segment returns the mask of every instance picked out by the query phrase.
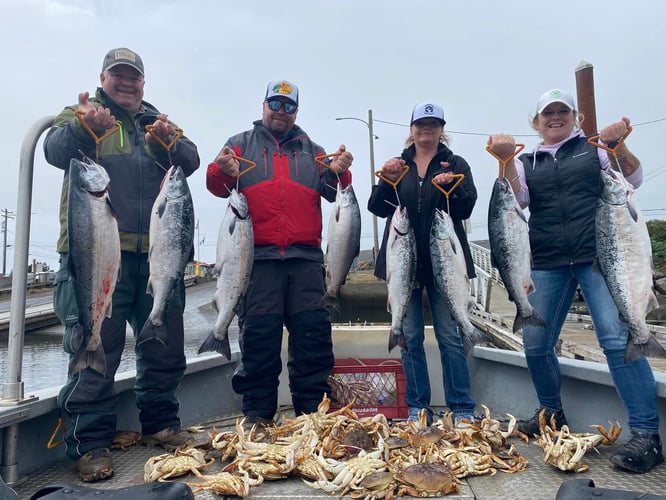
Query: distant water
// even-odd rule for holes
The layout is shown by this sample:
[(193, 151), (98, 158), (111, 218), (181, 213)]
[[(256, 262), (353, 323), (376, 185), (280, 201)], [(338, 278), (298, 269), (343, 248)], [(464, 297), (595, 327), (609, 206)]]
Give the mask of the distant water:
[[(31, 391), (52, 387), (60, 386), (66, 381), (68, 356), (62, 351), (62, 326), (54, 326), (26, 333), (22, 369), (22, 377), (26, 396)], [(186, 330), (185, 353), (188, 359), (198, 358), (197, 350), (210, 331), (216, 318), (216, 313), (211, 304), (215, 288), (214, 281), (187, 288), (186, 310), (184, 316)], [(362, 301), (356, 300), (347, 300), (347, 304), (343, 303), (343, 313), (334, 317), (333, 321), (342, 323), (383, 322), (390, 321), (390, 315), (386, 313), (384, 304), (370, 309), (356, 309)], [(131, 330), (128, 326), (125, 349), (118, 373), (135, 370), (134, 339)], [(7, 334), (3, 332), (0, 336), (0, 384), (4, 383), (7, 366)], [(648, 316), (650, 322), (661, 325), (666, 325), (666, 297), (659, 296), (661, 307)], [(232, 337), (237, 335), (237, 327), (234, 322), (230, 331)]]
[[(58, 325), (26, 333), (22, 365), (22, 378), (26, 396), (31, 391), (62, 385), (66, 381), (68, 356), (62, 349), (62, 326)], [(185, 354), (188, 359), (198, 357), (197, 350), (210, 331), (216, 318), (216, 313), (211, 303), (215, 287), (215, 281), (188, 288), (184, 319), (186, 327)], [(128, 327), (124, 353), (117, 373), (135, 370), (134, 341), (132, 330)], [(8, 359), (8, 341), (7, 334), (0, 335), (0, 384), (5, 383)], [(237, 327), (232, 325), (232, 333), (237, 332)]]

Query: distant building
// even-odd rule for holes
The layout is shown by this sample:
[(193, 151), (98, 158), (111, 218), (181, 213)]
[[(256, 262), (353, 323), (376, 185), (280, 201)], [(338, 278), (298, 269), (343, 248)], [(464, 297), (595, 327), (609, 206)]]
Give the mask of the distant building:
[[(41, 284), (53, 284), (55, 280), (56, 272), (54, 271), (46, 271), (42, 272), (38, 272), (34, 278), (34, 283)], [(29, 280), (30, 282), (31, 275)]]

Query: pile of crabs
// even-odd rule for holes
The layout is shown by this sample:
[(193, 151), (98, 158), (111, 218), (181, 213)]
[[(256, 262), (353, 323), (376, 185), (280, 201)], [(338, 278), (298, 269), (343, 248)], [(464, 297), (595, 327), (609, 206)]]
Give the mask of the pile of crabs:
[[(235, 431), (224, 432), (210, 431), (208, 446), (184, 449), (150, 458), (145, 465), (145, 482), (164, 481), (192, 472), (198, 479), (187, 483), (196, 492), (207, 490), (223, 495), (248, 496), (251, 488), (268, 481), (277, 480), (297, 475), (309, 486), (337, 495), (370, 500), (392, 498), (396, 496), (436, 497), (459, 492), (462, 478), (488, 474), (521, 472), (528, 466), (528, 460), (517, 452), (514, 445), (506, 441), (512, 435), (528, 441), (528, 437), (515, 430), (516, 419), (507, 413), (508, 424), (501, 425), (498, 420), (491, 418), (490, 410), (484, 405), (485, 417), (479, 421), (453, 425), (451, 414), (446, 414), (430, 426), (426, 425), (426, 415), (423, 411), (418, 422), (389, 422), (381, 413), (372, 417), (358, 418), (349, 405), (330, 413), (330, 400), (325, 396), (317, 412), (290, 419), (283, 417), (284, 424), (266, 427), (249, 426), (241, 420), (236, 422)], [(544, 461), (562, 470), (582, 472), (589, 467), (582, 463), (583, 454), (601, 444), (611, 445), (622, 431), (619, 424), (610, 426), (609, 430), (594, 425), (600, 434), (574, 434), (565, 426), (559, 429), (541, 417), (541, 434), (535, 441), (544, 451)], [(201, 472), (218, 459), (225, 464), (221, 472), (210, 474)]]

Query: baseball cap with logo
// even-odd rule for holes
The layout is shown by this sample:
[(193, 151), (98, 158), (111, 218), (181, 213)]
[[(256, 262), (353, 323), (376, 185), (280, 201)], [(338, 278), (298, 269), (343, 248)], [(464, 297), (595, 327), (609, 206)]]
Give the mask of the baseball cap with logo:
[(410, 125), (418, 120), (426, 118), (433, 118), (441, 122), (442, 126), (446, 124), (444, 117), (443, 107), (429, 102), (425, 102), (418, 105), (414, 107), (411, 118)]
[(537, 105), (537, 113), (541, 113), (547, 106), (553, 103), (558, 102), (565, 104), (571, 110), (575, 109), (574, 100), (571, 94), (565, 91), (558, 89), (553, 89), (542, 94), (538, 100)]
[(272, 81), (268, 84), (265, 99), (267, 101), (277, 97), (285, 97), (292, 101), (294, 104), (298, 105), (298, 88), (293, 84), (284, 80), (279, 80), (277, 81)]
[(142, 76), (145, 76), (143, 63), (141, 57), (133, 51), (127, 48), (117, 48), (109, 51), (105, 56), (102, 68), (102, 72), (103, 72), (119, 65), (127, 65), (139, 71)]

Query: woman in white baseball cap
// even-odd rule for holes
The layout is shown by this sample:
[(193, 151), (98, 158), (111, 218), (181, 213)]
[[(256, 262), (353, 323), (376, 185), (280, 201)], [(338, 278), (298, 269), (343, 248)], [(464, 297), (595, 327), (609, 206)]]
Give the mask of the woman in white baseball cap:
[[(539, 407), (532, 418), (518, 422), (517, 429), (529, 435), (539, 434), (539, 414), (543, 411), (548, 422), (553, 418), (558, 428), (567, 423), (560, 396), (561, 374), (555, 349), (561, 329), (578, 287), (581, 289), (593, 320), (598, 341), (603, 350), (618, 393), (629, 413), (630, 439), (623, 449), (611, 456), (611, 462), (617, 467), (639, 473), (647, 472), (664, 460), (659, 431), (655, 377), (645, 357), (625, 358), (625, 351), (634, 347), (629, 338), (627, 323), (620, 319), (617, 307), (603, 276), (592, 268), (597, 254), (595, 232), (597, 203), (601, 193), (602, 171), (611, 168), (609, 153), (589, 143), (579, 125), (580, 119), (571, 93), (553, 88), (539, 97), (532, 123), (543, 139), (533, 150), (507, 162), (504, 176), (510, 181), (519, 204), (530, 209), (529, 232), (532, 261), (532, 278), (535, 290), (528, 298), (534, 309), (545, 321), (545, 326), (524, 326), (523, 341), (528, 369), (538, 397)], [(630, 122), (626, 117), (600, 130), (599, 141), (608, 145), (619, 142), (615, 149), (617, 164), (626, 180), (636, 188), (643, 182), (642, 165), (621, 139), (626, 136)], [(491, 150), (500, 158), (507, 158), (515, 152), (515, 139), (507, 134), (494, 134), (487, 140)], [(657, 343), (648, 345), (649, 355), (666, 356), (666, 351)]]
[[(474, 268), (463, 223), (471, 214), (477, 199), (477, 193), (470, 167), (464, 158), (453, 153), (447, 144), (448, 140), (444, 132), (445, 121), (442, 107), (432, 102), (424, 102), (414, 107), (410, 121), (410, 135), (400, 156), (388, 160), (382, 167), (382, 179), (395, 182), (405, 168), (410, 167), (395, 189), (389, 182), (380, 181), (373, 189), (367, 208), (376, 215), (387, 219), (382, 245), (377, 258), (374, 274), (382, 279), (387, 279), (387, 244), (392, 219), (397, 205), (405, 207), (414, 235), (416, 257), (415, 286), (405, 292), (408, 300), (404, 320), (398, 319), (400, 327), (391, 332), (390, 348), (399, 344), (406, 380), (406, 399), (410, 420), (417, 420), (420, 410), (426, 409), (428, 423), (432, 423), (431, 391), (424, 345), (424, 290), (427, 294), (435, 336), (439, 347), (443, 374), (442, 380), (447, 405), (458, 421), (463, 419), (472, 420), (475, 406), (471, 393), (466, 351), (476, 339), (472, 339), (469, 331), (465, 333), (465, 347), (456, 321), (449, 308), (444, 293), (437, 287), (430, 255), (430, 234), (437, 209), (447, 212), (453, 221), (453, 227), (461, 246), (469, 279), (475, 277)], [(451, 194), (449, 200), (434, 186), (433, 181)], [(454, 190), (455, 174), (465, 175), (462, 181)], [(391, 304), (392, 311), (399, 315), (398, 305)]]

